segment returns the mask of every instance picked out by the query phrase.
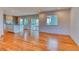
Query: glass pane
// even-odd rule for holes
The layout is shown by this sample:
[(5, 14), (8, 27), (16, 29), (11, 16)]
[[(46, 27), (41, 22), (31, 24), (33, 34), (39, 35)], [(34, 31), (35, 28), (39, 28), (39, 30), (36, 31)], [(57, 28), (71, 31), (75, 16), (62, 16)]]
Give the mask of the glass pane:
[(57, 23), (57, 16), (51, 16), (51, 25), (57, 25), (58, 21)]
[(8, 25), (14, 24), (13, 21), (13, 17), (11, 16), (6, 16), (6, 24), (10, 24)]
[(20, 19), (20, 25), (23, 25), (23, 19)]
[(31, 30), (39, 30), (39, 26), (38, 28), (39, 24), (39, 20), (37, 19), (31, 19)]
[(22, 36), (24, 29), (23, 19), (20, 19), (20, 26), (19, 24), (20, 28), (20, 33)]
[(50, 25), (51, 21), (51, 17), (47, 17), (47, 24)]
[(27, 16), (24, 20), (24, 25), (28, 25), (28, 18)]
[(48, 16), (47, 19), (47, 25), (58, 25), (58, 21), (57, 16)]
[(13, 24), (13, 20), (6, 20), (6, 24)]

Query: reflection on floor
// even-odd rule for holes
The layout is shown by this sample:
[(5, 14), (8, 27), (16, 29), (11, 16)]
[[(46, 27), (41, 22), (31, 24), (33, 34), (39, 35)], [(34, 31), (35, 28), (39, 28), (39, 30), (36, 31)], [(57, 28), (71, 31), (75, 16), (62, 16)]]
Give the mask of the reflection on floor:
[(6, 33), (5, 34), (3, 38), (3, 39), (0, 40), (0, 50), (7, 51), (46, 51), (50, 50), (51, 52), (51, 50), (66, 51), (79, 50), (79, 48), (70, 37), (65, 35), (51, 34), (42, 32), (40, 33), (37, 31), (28, 31), (30, 30), (26, 31), (23, 33), (16, 34), (8, 32)]

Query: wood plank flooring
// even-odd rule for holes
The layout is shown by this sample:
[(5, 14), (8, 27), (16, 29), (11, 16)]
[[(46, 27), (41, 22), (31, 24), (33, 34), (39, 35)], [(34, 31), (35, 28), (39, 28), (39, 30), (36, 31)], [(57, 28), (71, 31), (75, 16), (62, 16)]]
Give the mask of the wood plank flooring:
[[(51, 34), (43, 32), (39, 33), (39, 38), (37, 38), (35, 39), (34, 37), (30, 36), (30, 34), (27, 34), (28, 36), (25, 38), (17, 34), (12, 33), (8, 32), (4, 34), (3, 38), (1, 38), (0, 43), (0, 51), (50, 51), (49, 47), (48, 49), (48, 44), (47, 44), (50, 38), (52, 38), (52, 41), (54, 37), (57, 41), (58, 45), (58, 46), (56, 50), (57, 51), (79, 51), (79, 46), (77, 46), (73, 40), (68, 36), (67, 35), (55, 34)], [(52, 49), (53, 51), (53, 48)]]

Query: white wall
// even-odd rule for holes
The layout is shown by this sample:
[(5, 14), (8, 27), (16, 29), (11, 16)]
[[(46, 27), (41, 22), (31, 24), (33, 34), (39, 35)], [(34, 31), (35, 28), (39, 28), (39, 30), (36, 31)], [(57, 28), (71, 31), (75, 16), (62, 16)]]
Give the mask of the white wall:
[(74, 41), (79, 45), (79, 8), (72, 8), (71, 13), (71, 27), (70, 34)]
[[(70, 31), (70, 10), (69, 9), (67, 10), (63, 10), (59, 11), (51, 12), (40, 14), (39, 13), (40, 19), (40, 31), (42, 32), (46, 32), (58, 34), (62, 34), (69, 35)], [(46, 25), (46, 18), (47, 14), (52, 15), (57, 15), (58, 19), (58, 25), (56, 26), (50, 26)]]
[[(67, 10), (62, 10), (54, 11), (50, 12), (40, 13), (37, 15), (35, 15), (29, 16), (29, 23), (27, 27), (24, 28), (30, 29), (30, 21), (31, 17), (34, 17), (39, 16), (39, 22), (40, 20), (39, 27), (40, 32), (45, 32), (57, 34), (62, 34), (69, 35), (70, 31), (70, 9), (65, 9)], [(57, 15), (58, 17), (58, 25), (56, 26), (50, 26), (46, 25), (46, 16), (48, 15)], [(24, 15), (24, 17), (25, 17), (25, 16)]]
[(3, 13), (1, 9), (0, 12), (0, 36), (3, 35)]

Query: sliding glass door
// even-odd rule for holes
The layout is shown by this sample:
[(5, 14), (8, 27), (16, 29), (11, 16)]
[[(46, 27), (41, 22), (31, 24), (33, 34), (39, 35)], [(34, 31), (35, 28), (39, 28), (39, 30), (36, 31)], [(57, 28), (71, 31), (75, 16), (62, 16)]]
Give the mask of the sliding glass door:
[(23, 20), (21, 17), (20, 21), (20, 25), (19, 23), (20, 27), (20, 32), (23, 32), (24, 27)]
[(39, 20), (37, 19), (31, 19), (31, 30), (36, 31), (40, 30), (39, 29)]
[(39, 19), (37, 18), (31, 18), (31, 34), (34, 39), (38, 40), (39, 36)]

